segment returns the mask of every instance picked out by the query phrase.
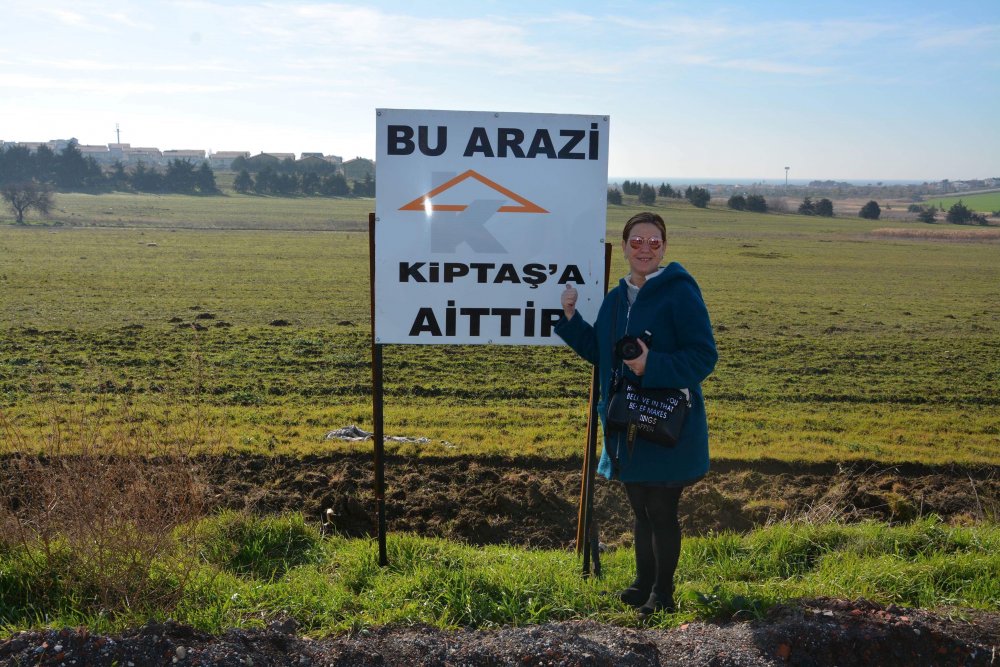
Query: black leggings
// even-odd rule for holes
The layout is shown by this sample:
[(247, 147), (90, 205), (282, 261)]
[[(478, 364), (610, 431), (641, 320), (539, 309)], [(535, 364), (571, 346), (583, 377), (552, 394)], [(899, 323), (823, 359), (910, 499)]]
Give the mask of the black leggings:
[(663, 597), (672, 597), (674, 575), (680, 555), (681, 533), (678, 517), (679, 498), (684, 488), (625, 483), (625, 490), (634, 514), (634, 543), (637, 573), (633, 587), (643, 591), (649, 590)]

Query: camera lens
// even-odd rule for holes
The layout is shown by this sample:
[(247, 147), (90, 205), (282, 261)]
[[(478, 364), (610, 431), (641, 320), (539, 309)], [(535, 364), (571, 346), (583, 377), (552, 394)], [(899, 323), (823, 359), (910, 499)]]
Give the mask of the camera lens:
[(640, 356), (642, 352), (637, 340), (634, 336), (625, 336), (616, 343), (616, 350), (619, 356), (624, 360), (631, 360)]

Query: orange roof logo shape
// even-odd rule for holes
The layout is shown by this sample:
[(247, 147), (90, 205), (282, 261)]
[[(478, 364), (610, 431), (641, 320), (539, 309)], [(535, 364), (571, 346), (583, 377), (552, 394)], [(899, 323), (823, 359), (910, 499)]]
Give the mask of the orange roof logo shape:
[(467, 209), (467, 204), (432, 204), (428, 207), (427, 202), (441, 193), (470, 178), (478, 181), (520, 204), (501, 206), (497, 212), (512, 213), (548, 213), (547, 210), (478, 173), (470, 169), (438, 186), (403, 206), (398, 210), (407, 211), (439, 211), (458, 212)]

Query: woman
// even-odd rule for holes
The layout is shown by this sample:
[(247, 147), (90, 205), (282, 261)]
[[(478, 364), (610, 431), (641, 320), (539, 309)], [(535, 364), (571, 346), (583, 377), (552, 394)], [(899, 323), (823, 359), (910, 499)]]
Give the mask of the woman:
[[(603, 451), (598, 470), (605, 478), (622, 480), (634, 517), (635, 581), (618, 594), (622, 601), (637, 608), (641, 618), (662, 610), (675, 611), (673, 578), (680, 552), (681, 533), (678, 518), (678, 504), (682, 489), (706, 475), (709, 463), (707, 421), (700, 384), (712, 371), (718, 359), (710, 319), (699, 288), (693, 277), (676, 261), (660, 268), (666, 249), (665, 226), (661, 216), (647, 211), (630, 218), (623, 229), (622, 249), (631, 272), (604, 299), (593, 327), (576, 312), (577, 290), (568, 286), (561, 297), (564, 316), (554, 330), (576, 353), (599, 368), (601, 398), (598, 409), (603, 424), (612, 375), (617, 368), (627, 380), (647, 388), (687, 388), (690, 394), (691, 405), (678, 443), (672, 448), (637, 437), (631, 445), (624, 431), (610, 432), (605, 428)], [(650, 345), (639, 339), (640, 356), (625, 361), (615, 354), (615, 343), (626, 334), (637, 336), (646, 330), (652, 334)]]

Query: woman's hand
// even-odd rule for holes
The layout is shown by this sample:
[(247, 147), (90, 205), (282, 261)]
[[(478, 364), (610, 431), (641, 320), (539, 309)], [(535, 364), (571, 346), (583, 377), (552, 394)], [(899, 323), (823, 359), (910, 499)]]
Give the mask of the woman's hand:
[(575, 313), (576, 309), (576, 305), (578, 298), (578, 291), (567, 283), (566, 288), (561, 295), (561, 304), (567, 319), (571, 319)]
[(632, 370), (635, 375), (640, 377), (644, 375), (649, 349), (642, 339), (636, 339), (643, 352), (636, 358), (629, 360), (624, 360), (624, 363)]

